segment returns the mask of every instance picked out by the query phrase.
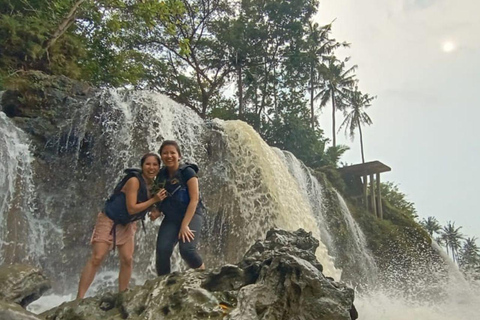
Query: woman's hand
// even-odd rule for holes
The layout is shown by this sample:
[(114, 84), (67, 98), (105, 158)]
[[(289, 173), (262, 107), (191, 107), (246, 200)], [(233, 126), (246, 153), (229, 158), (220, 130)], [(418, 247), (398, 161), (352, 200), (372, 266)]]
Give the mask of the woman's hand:
[(184, 226), (182, 225), (179, 232), (178, 237), (178, 239), (183, 241), (184, 243), (192, 241), (194, 238), (194, 232), (196, 231), (190, 229), (188, 226)]
[(150, 212), (150, 220), (153, 221), (154, 221), (161, 216), (162, 216), (162, 212), (160, 212), (157, 208), (153, 208)]
[(167, 194), (165, 189), (161, 189), (158, 193), (156, 193), (153, 197), (157, 202), (162, 201), (167, 197)]

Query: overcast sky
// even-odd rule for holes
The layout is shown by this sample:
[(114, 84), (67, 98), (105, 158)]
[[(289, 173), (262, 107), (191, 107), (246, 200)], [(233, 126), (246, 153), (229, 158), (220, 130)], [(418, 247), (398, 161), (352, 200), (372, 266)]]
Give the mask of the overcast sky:
[[(340, 41), (351, 42), (351, 48), (340, 53), (351, 56), (351, 62), (358, 65), (359, 90), (378, 97), (367, 111), (373, 121), (373, 125), (364, 129), (364, 137), (366, 161), (379, 160), (392, 168), (391, 172), (382, 174), (382, 179), (397, 183), (410, 201), (414, 202), (420, 217), (435, 216), (443, 226), (450, 220), (466, 235), (480, 237), (480, 136), (477, 124), (480, 120), (480, 0), (321, 0), (318, 20), (322, 25), (333, 21), (333, 37)], [(358, 137), (352, 142), (341, 132), (338, 136), (338, 143), (350, 145), (351, 149), (343, 158), (342, 162), (357, 163), (361, 161)], [(331, 109), (327, 108), (322, 111), (321, 122), (327, 136), (331, 138)], [(343, 116), (338, 112), (337, 123), (341, 123)]]

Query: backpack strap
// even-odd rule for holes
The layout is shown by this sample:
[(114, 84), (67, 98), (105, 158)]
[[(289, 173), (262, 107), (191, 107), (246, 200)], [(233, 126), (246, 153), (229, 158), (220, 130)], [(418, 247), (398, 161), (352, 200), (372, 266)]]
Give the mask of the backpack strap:
[(179, 169), (179, 177), (181, 181), (182, 186), (185, 187), (186, 187), (186, 181), (183, 180), (183, 176), (182, 172), (187, 168), (192, 168), (195, 172), (197, 174), (199, 170), (199, 166), (193, 163), (185, 163), (181, 165), (180, 164), (178, 171)]
[[(189, 167), (193, 169), (197, 175), (198, 171), (199, 173), (199, 168), (197, 164), (193, 163), (186, 162), (179, 167), (180, 174), (179, 175), (180, 180), (183, 187), (187, 187), (186, 183), (187, 182), (183, 181), (183, 174), (180, 172), (182, 171)], [(199, 191), (199, 204), (201, 207), (201, 209), (206, 209), (206, 208), (203, 202), (202, 197), (200, 190)]]

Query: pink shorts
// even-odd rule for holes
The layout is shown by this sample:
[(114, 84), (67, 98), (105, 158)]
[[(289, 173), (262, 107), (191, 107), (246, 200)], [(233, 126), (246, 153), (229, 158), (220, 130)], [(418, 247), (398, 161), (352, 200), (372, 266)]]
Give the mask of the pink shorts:
[[(113, 225), (113, 221), (109, 218), (102, 212), (100, 212), (97, 217), (96, 223), (92, 235), (91, 240), (91, 244), (98, 242), (102, 242), (107, 243), (113, 248), (113, 233), (111, 234), (112, 229)], [(124, 226), (122, 225), (116, 225), (116, 246), (120, 246), (134, 239), (135, 233), (137, 229), (137, 224), (136, 222), (130, 223)]]

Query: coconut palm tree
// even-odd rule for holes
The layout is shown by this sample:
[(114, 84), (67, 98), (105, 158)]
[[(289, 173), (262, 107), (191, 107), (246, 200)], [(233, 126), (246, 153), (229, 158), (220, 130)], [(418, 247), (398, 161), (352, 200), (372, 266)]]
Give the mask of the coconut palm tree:
[(475, 237), (470, 238), (466, 238), (462, 248), (460, 251), (459, 260), (459, 264), (464, 270), (469, 269), (474, 270), (475, 268), (480, 266), (480, 249), (476, 243), (477, 238)]
[(343, 61), (339, 61), (336, 57), (331, 57), (327, 59), (327, 63), (320, 66), (318, 71), (321, 73), (323, 81), (323, 87), (315, 97), (314, 100), (320, 99), (320, 106), (324, 107), (330, 100), (332, 104), (332, 139), (333, 147), (336, 147), (336, 135), (335, 114), (337, 109), (343, 109), (346, 105), (346, 98), (356, 82), (355, 75), (355, 71), (358, 65), (355, 65), (347, 69), (346, 62), (348, 62), (349, 58), (347, 58)]
[(315, 98), (315, 92), (316, 92), (323, 88), (321, 81), (322, 72), (323, 70), (322, 66), (331, 56), (335, 49), (342, 47), (349, 47), (350, 44), (345, 42), (341, 43), (330, 37), (332, 29), (332, 24), (321, 26), (317, 23), (310, 22), (309, 25), (308, 35), (306, 41), (306, 51), (309, 67), (309, 86), (308, 90), (310, 94), (310, 117), (312, 129), (314, 129), (316, 121), (314, 104)]
[(349, 93), (348, 100), (348, 104), (351, 109), (351, 111), (347, 113), (345, 118), (343, 122), (339, 128), (339, 132), (343, 126), (345, 129), (345, 134), (349, 135), (352, 141), (354, 137), (356, 128), (358, 128), (359, 132), (362, 159), (362, 163), (365, 163), (364, 150), (362, 130), (362, 125), (370, 125), (373, 123), (370, 117), (364, 110), (370, 106), (371, 106), (371, 102), (377, 97), (366, 94), (363, 94), (359, 91), (357, 86), (355, 86), (355, 89)]
[(446, 226), (443, 227), (441, 231), (441, 238), (443, 239), (447, 249), (447, 254), (449, 249), (451, 253), (453, 262), (457, 262), (458, 251), (461, 247), (461, 241), (464, 237), (460, 230), (462, 227), (455, 228), (455, 222), (448, 221)]
[(436, 218), (432, 216), (430, 216), (426, 218), (428, 219), (423, 219), (420, 223), (420, 224), (429, 234), (432, 239), (434, 233), (438, 234), (442, 227)]

